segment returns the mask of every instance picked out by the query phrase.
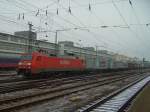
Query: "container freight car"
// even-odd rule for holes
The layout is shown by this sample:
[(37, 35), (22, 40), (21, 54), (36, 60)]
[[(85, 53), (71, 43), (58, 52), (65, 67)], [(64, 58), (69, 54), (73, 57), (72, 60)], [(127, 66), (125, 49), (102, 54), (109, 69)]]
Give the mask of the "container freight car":
[(108, 62), (109, 58), (109, 57), (104, 56), (100, 56), (99, 59), (99, 68), (103, 69), (107, 69), (110, 68), (109, 65), (109, 60)]
[(128, 68), (132, 69), (141, 67), (142, 65), (138, 63), (134, 62), (128, 62)]
[(148, 61), (144, 61), (143, 64), (144, 69), (145, 68), (149, 68), (150, 66), (150, 62)]
[(128, 68), (128, 66), (127, 62), (118, 61), (114, 61), (113, 64), (113, 69), (123, 69), (124, 67), (124, 69)]
[(41, 53), (35, 52), (34, 51), (31, 55), (29, 54), (25, 54), (23, 55), (21, 60), (18, 65), (18, 74), (22, 74), (27, 76), (28, 75), (32, 75), (36, 76), (37, 74), (46, 73), (53, 73), (75, 71), (83, 71), (85, 68), (85, 63), (83, 59), (73, 58), (68, 58), (54, 57), (46, 55)]

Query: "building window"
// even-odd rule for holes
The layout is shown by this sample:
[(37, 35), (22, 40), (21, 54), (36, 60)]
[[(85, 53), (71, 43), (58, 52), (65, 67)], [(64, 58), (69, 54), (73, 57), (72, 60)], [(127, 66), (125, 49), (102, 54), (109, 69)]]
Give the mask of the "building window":
[(8, 37), (0, 35), (0, 40), (8, 40)]
[(10, 39), (10, 40), (14, 42), (18, 42), (18, 39), (13, 37)]

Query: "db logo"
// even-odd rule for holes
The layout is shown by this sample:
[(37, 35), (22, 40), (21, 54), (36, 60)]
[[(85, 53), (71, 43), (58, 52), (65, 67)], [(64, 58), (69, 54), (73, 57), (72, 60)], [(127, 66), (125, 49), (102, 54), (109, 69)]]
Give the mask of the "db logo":
[(62, 60), (61, 59), (60, 64), (69, 64), (71, 63), (67, 60)]

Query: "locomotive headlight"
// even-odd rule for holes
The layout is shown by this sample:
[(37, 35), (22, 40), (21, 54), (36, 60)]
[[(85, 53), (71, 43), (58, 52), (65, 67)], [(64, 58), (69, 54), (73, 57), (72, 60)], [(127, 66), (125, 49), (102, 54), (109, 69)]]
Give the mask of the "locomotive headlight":
[(26, 64), (30, 66), (31, 64), (32, 63), (28, 63)]
[(18, 65), (22, 65), (22, 62), (19, 62)]

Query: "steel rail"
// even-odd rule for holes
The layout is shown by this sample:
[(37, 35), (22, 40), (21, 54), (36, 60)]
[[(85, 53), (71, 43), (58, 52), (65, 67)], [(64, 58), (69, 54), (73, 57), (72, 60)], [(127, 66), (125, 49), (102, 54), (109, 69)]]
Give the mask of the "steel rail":
[(107, 96), (102, 99), (96, 101), (82, 108), (77, 110), (77, 112), (122, 112), (125, 108), (128, 103), (143, 89), (150, 80), (150, 76), (146, 76), (148, 77), (145, 77), (136, 81), (131, 84), (128, 85), (121, 89), (114, 92)]
[[(44, 92), (39, 94), (35, 94), (28, 96), (23, 96), (19, 98), (20, 97), (13, 99), (7, 100), (6, 102), (4, 101), (1, 102), (0, 110), (1, 112), (5, 112), (10, 111), (15, 109), (19, 109), (25, 106), (27, 106), (39, 103), (40, 102), (51, 100), (57, 98), (62, 97), (66, 95), (72, 94), (73, 93), (77, 93), (77, 92), (86, 90), (91, 89), (95, 87), (97, 87), (102, 86), (106, 84), (110, 84), (130, 77), (132, 76), (126, 76), (122, 77), (122, 75), (120, 78), (112, 79), (113, 80), (109, 79), (109, 81), (107, 78), (107, 81), (105, 80), (97, 82), (84, 84), (79, 85), (72, 87), (59, 89), (55, 89), (48, 91), (44, 93)], [(4, 103), (4, 105), (1, 104)], [(5, 106), (6, 105), (8, 106)]]

